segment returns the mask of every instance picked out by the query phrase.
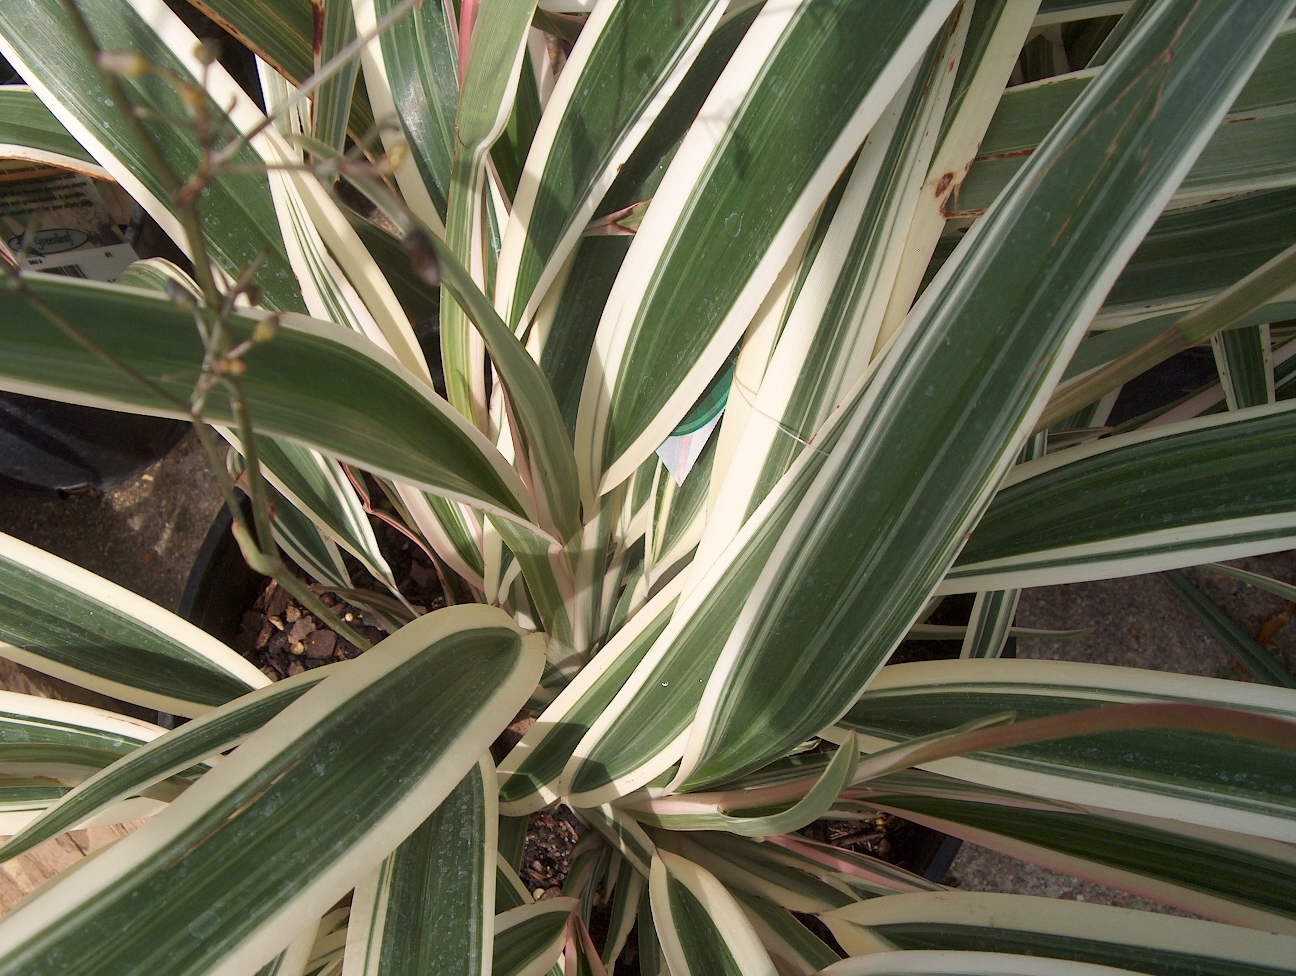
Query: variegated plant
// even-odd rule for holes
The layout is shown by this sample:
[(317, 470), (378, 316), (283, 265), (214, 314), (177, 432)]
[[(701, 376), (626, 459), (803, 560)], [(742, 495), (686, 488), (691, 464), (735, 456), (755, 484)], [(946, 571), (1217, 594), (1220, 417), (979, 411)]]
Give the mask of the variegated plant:
[[(151, 816), (144, 826), (35, 893), (0, 922), (0, 974), (466, 974), (603, 973), (637, 930), (639, 971), (648, 974), (1275, 974), (1296, 969), (1296, 680), (1229, 631), (1260, 684), (1001, 656), (1021, 587), (1175, 569), (1293, 548), (1296, 539), (1296, 253), (1296, 25), (1282, 0), (555, 0), (193, 0), (258, 54), (265, 116), (161, 0), (0, 0), (0, 50), (30, 86), (0, 89), (0, 152), (118, 181), (194, 260), (194, 280), (166, 261), (142, 261), (114, 285), (11, 272), (0, 305), (0, 388), (215, 425), (242, 455), (257, 515), (239, 537), (260, 568), (279, 573), (278, 546), (325, 586), (351, 587), (343, 550), (389, 588), (390, 636), (357, 659), (272, 683), (231, 649), (115, 586), (12, 539), (0, 540), (0, 652), (24, 665), (190, 721), (171, 731), (87, 707), (8, 694), (0, 701), (0, 819), (8, 858), (77, 825)], [(871, 818), (881, 811), (1190, 911), (1193, 919), (1014, 895), (963, 893), (797, 832), (819, 818)], [(450, 590), (475, 602), (412, 618), (374, 536), (363, 477), (383, 488), (402, 527), (436, 556)], [(1222, 382), (1116, 429), (1104, 423), (1120, 386), (1181, 349), (1212, 343)], [(558, 802), (588, 823), (561, 898), (534, 901), (517, 876), (528, 814)], [(885, 666), (905, 635), (962, 639), (960, 659)], [(976, 592), (971, 624), (954, 632), (926, 622), (940, 596)], [(443, 400), (410, 325), (439, 309)], [(536, 721), (497, 767), (487, 748), (521, 711)], [(339, 178), (371, 202), (362, 216), (333, 195)], [(585, 926), (595, 903), (607, 905), (608, 932), (596, 945)], [(1217, 566), (1291, 598), (1291, 585)]]

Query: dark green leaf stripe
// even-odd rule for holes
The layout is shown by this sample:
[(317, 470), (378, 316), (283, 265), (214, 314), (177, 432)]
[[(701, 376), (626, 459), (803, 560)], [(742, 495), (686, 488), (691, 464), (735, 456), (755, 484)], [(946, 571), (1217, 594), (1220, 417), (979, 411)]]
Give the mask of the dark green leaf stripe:
[[(944, 574), (1019, 448), (1022, 428), (1068, 358), (1083, 327), (1285, 16), (1290, 4), (1216, 2), (1189, 6), (1159, 5), (1069, 112), (965, 246), (958, 264), (943, 271), (874, 375), (866, 404), (853, 415), (829, 463), (789, 527), (798, 541), (766, 568), (747, 613), (716, 670), (689, 747), (686, 788), (700, 788), (766, 763), (842, 715), (896, 645)], [(1173, 62), (1160, 56), (1173, 43)]]
[(49, 838), (74, 827), (114, 801), (144, 789), (150, 783), (185, 770), (246, 737), (328, 675), (333, 669), (317, 668), (215, 709), (130, 753), (114, 765), (77, 787), (39, 818), (0, 847), (0, 860), (14, 857)]
[[(911, 33), (933, 6), (925, 0), (891, 0), (883, 5), (866, 0), (807, 0), (799, 6), (705, 168), (705, 179), (689, 190), (683, 217), (671, 230), (669, 242), (655, 262), (645, 294), (634, 310), (625, 351), (614, 379), (607, 421), (594, 454), (605, 470), (641, 437), (690, 370), (704, 367), (712, 375), (731, 351), (712, 342), (726, 325), (736, 341), (747, 321), (729, 322), (730, 312), (799, 203), (803, 194), (867, 97), (887, 101), (908, 74), (909, 63), (897, 71), (891, 60), (914, 39)], [(682, 332), (663, 324), (690, 321), (692, 327)], [(669, 417), (671, 428), (682, 418)]]
[[(47, 88), (59, 104), (52, 107), (66, 113), (95, 138), (163, 206), (173, 208), (158, 174), (153, 172), (120, 117), (106, 105), (111, 104), (94, 68), (81, 48), (57, 0), (34, 0), (0, 7), (0, 47), (18, 61), (27, 80)], [(262, 162), (255, 151), (247, 147), (234, 162), (252, 170), (216, 178), (203, 197), (204, 229), (215, 260), (232, 275), (265, 255), (257, 278), (265, 291), (265, 307), (304, 312), (303, 301), (288, 259), (266, 176), (255, 171)], [(190, 77), (187, 68), (154, 31), (130, 6), (113, 0), (87, 0), (79, 5), (104, 49), (133, 50), (180, 77)], [(194, 133), (183, 126), (145, 120), (146, 125), (181, 180), (196, 168), (200, 152)], [(121, 80), (133, 102), (171, 118), (185, 118), (186, 111), (179, 95), (165, 79), (150, 74)], [(218, 118), (223, 116), (220, 106), (211, 105)]]
[[(534, 640), (522, 637), (504, 614), (478, 607), (454, 607), (420, 618), (314, 688), (247, 740), (241, 748), (138, 832), (58, 885), (0, 923), (0, 972), (33, 976), (66, 972), (69, 958), (83, 976), (127, 972), (189, 976), (232, 963), (237, 952), (249, 971), (275, 954), (294, 935), (296, 923), (316, 917), (355, 883), (354, 872), (369, 870), (437, 807), (524, 700), (538, 676), (544, 653)], [(320, 817), (320, 801), (327, 795), (329, 816)]]
[(888, 924), (871, 927), (873, 934), (893, 943), (897, 949), (930, 949), (1012, 953), (1084, 962), (1160, 976), (1284, 976), (1290, 970), (1244, 963), (1200, 954), (1169, 951), (1162, 948), (1146, 948), (1121, 942), (1081, 938), (1076, 936), (954, 924), (913, 922), (906, 924)]
[(653, 100), (669, 93), (671, 77), (685, 70), (718, 16), (719, 0), (691, 0), (683, 5), (671, 0), (615, 0), (594, 17), (601, 28), (595, 40), (591, 24), (587, 29), (593, 42), (560, 117), (540, 131), (545, 149), (543, 170), (523, 182), (515, 212), (526, 216), (505, 234), (517, 234), (521, 243), (506, 321), (516, 326), (542, 274), (562, 240), (590, 218), (617, 156), (628, 156), (626, 141), (634, 127), (653, 121), (644, 115)]
[(1217, 367), (1230, 410), (1261, 405), (1272, 401), (1272, 365), (1270, 359), (1270, 336), (1267, 326), (1254, 325), (1222, 331), (1211, 338)]
[(998, 492), (957, 561), (952, 577), (971, 574), (971, 566), (986, 561), (1044, 553), (1057, 548), (1107, 541), (1163, 529), (1188, 528), (1223, 520), (1296, 511), (1296, 487), (1288, 473), (1296, 456), (1296, 412), (1261, 410), (1261, 415), (1248, 414), (1236, 420), (1123, 444), (1113, 440), (1111, 447), (1067, 463), (1052, 465), (1033, 477), (1026, 476)]
[(493, 911), (483, 912), (483, 894), (488, 874), (493, 883), (496, 868), (493, 845), (486, 850), (487, 816), (495, 816), (485, 793), (482, 772), (475, 766), (427, 820), (391, 854), (380, 870), (379, 889), (385, 893), (381, 916), (373, 925), (365, 954), (366, 967), (356, 972), (396, 976), (418, 976), (434, 972), (470, 976), (482, 972), (482, 950)]
[[(563, 935), (570, 910), (565, 911), (550, 911), (538, 913), (495, 934), (492, 976), (516, 976), (525, 970)], [(507, 917), (507, 913), (497, 917), (497, 926)]]
[(1259, 682), (1289, 688), (1296, 688), (1296, 677), (1271, 652), (1261, 645), (1180, 571), (1171, 570), (1161, 573), (1162, 577), (1184, 601), (1220, 644)]
[[(423, 386), (406, 377), (371, 344), (342, 327), (300, 319), (311, 322), (310, 329), (281, 328), (272, 342), (257, 346), (246, 357), (244, 381), (251, 412), (259, 429), (434, 490), (522, 515), (518, 483), (492, 446)], [(197, 375), (203, 352), (190, 315), (161, 297), (89, 283), (36, 275), (26, 285), (89, 336), (186, 404)], [(41, 323), (29, 303), (13, 293), (0, 298), (0, 339), (8, 353), (0, 366), (1, 384), (45, 395), (178, 416), (180, 409), (120, 370), (102, 363), (49, 324)], [(233, 419), (225, 398), (216, 392), (208, 402), (207, 419), (229, 424)], [(248, 336), (256, 320), (235, 315), (229, 323), (234, 343)]]
[(44, 105), (36, 94), (23, 86), (0, 86), (0, 145), (20, 146), (62, 156), (98, 167), (93, 157), (68, 133), (66, 129)]
[[(441, 218), (445, 220), (450, 181), (450, 168), (455, 146), (454, 123), (459, 91), (456, 39), (441, 0), (429, 0), (401, 19), (379, 38), (387, 79), (399, 121), (426, 189)], [(389, 14), (400, 0), (372, 0), (376, 21)]]
[(743, 976), (742, 972), (707, 910), (693, 893), (680, 881), (671, 876), (668, 893), (675, 932), (691, 972), (700, 976)]
[(1296, 241), (1296, 187), (1261, 192), (1167, 212), (1159, 218), (1126, 267), (1104, 303), (1104, 315), (1185, 298), (1211, 295), (1238, 281)]

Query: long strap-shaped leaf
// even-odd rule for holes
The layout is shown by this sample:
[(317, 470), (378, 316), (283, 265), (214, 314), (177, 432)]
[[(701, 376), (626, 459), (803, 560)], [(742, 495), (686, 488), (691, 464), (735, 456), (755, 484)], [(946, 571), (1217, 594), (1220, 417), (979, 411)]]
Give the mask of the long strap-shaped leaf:
[(653, 920), (672, 976), (775, 976), (776, 969), (734, 897), (708, 872), (680, 856), (662, 851), (653, 860), (650, 883)]
[(588, 727), (606, 708), (667, 624), (678, 597), (678, 587), (667, 586), (620, 631), (558, 696), (500, 765), (502, 810), (509, 816), (520, 816), (542, 808), (557, 799), (560, 793), (555, 784)]
[(576, 448), (590, 497), (619, 485), (665, 439), (719, 370), (833, 184), (953, 9), (951, 0), (909, 0), (879, 4), (857, 0), (806, 0), (764, 7), (753, 23), (680, 147), (635, 238), (600, 323), (578, 417)]
[(135, 704), (192, 717), (269, 683), (260, 671), (232, 650), (184, 620), (101, 577), (12, 537), (0, 535), (0, 654), (32, 668)]
[(652, 835), (660, 848), (678, 854), (710, 872), (730, 890), (760, 897), (786, 910), (807, 913), (824, 912), (853, 903), (858, 898), (826, 868), (784, 848), (725, 833), (708, 831), (675, 831), (654, 829)]
[[(1296, 865), (1291, 846), (1221, 830), (1195, 829), (1173, 820), (1117, 814), (1092, 807), (1056, 809), (1031, 797), (965, 787), (933, 774), (911, 771), (896, 776), (893, 790), (877, 780), (861, 803), (873, 809), (882, 809), (990, 849), (1058, 871), (1125, 890), (1223, 922), (1292, 935), (1296, 934), (1295, 909), (1288, 879)], [(835, 814), (848, 809), (850, 804), (834, 809)]]
[[(1131, 970), (1064, 959), (1046, 959), (1031, 955), (1021, 955), (997, 952), (929, 950), (874, 952), (867, 955), (853, 956), (820, 971), (820, 976), (937, 976), (1053, 976), (1126, 976)], [(1108, 8), (1122, 4), (1106, 4)]]
[[(446, 240), (453, 254), (466, 266), (483, 291), (487, 280), (483, 210), (486, 204), (486, 156), (506, 126), (521, 66), (526, 55), (526, 42), (535, 7), (534, 0), (493, 0), (490, 20), (473, 32), (466, 64), (459, 65), (463, 80), (455, 121), (455, 141), (446, 219)], [(471, 328), (455, 294), (443, 292), (441, 312), (441, 347), (447, 394), (451, 403), (480, 427), (487, 429), (483, 348), (479, 337)]]
[(956, 197), (1013, 69), (1030, 26), (1032, 15), (1040, 5), (1037, 0), (981, 0), (972, 6), (968, 35), (941, 131), (939, 145), (928, 170), (908, 234), (896, 279), (896, 286), (879, 333), (879, 348), (899, 328), (913, 301), (945, 224), (945, 205)]
[[(7, 775), (0, 782), (0, 830), (17, 832), (78, 783), (164, 733), (157, 726), (93, 707), (5, 691), (0, 693), (0, 759)], [(109, 823), (153, 812), (141, 810), (130, 815), (101, 817), (100, 822)]]
[(502, 245), (495, 305), (514, 328), (525, 324), (566, 259), (617, 173), (683, 78), (725, 9), (717, 0), (700, 0), (683, 5), (666, 0), (616, 0), (599, 4), (584, 26), (546, 107), (521, 179)]
[[(1221, 125), (1176, 194), (1176, 203), (1182, 204), (1223, 195), (1291, 185), (1296, 179), (1296, 167), (1292, 166), (1290, 149), (1296, 134), (1296, 87), (1290, 74), (1296, 62), (1296, 32), (1287, 26), (1266, 56), (1268, 68), (1258, 74), (1257, 83), (1241, 92), (1225, 123)], [(949, 216), (972, 216), (983, 212), (1004, 188), (1071, 101), (1098, 75), (1092, 68), (1018, 87), (1005, 95), (955, 200), (946, 210)]]
[(899, 949), (994, 949), (1108, 965), (1138, 966), (1140, 971), (1164, 976), (1187, 969), (1208, 976), (1230, 973), (1272, 976), (1289, 971), (1296, 938), (1197, 920), (1106, 906), (1018, 895), (962, 892), (943, 892), (892, 896), (860, 902), (821, 916), (848, 952), (862, 954)]
[[(397, 167), (395, 177), (408, 206), (426, 224), (439, 232), (444, 230), (454, 144), (454, 121), (458, 95), (458, 64), (455, 21), (448, 6), (441, 1), (424, 3), (403, 17), (362, 52), (366, 83), (379, 120), (397, 120), (409, 150)], [(358, 31), (368, 34), (396, 5), (397, 0), (353, 0)], [(386, 146), (393, 147), (395, 134), (383, 131)]]
[(904, 250), (903, 240), (919, 202), (922, 175), (930, 159), (952, 78), (947, 65), (958, 56), (962, 32), (935, 40), (862, 146), (824, 238), (800, 273), (799, 288), (770, 358), (772, 364), (756, 392), (738, 390), (738, 399), (752, 398), (750, 414), (736, 446), (699, 550), (699, 568), (726, 544), (847, 392), (856, 385), (868, 367)]
[[(352, 662), (283, 711), (149, 824), (5, 917), (0, 926), (0, 972), (30, 975), (63, 971), (70, 958), (80, 973), (196, 974), (248, 972), (277, 954), (305, 923), (323, 913), (434, 811), (515, 713), (539, 678), (543, 659), (542, 639), (524, 635), (501, 610), (463, 605), (424, 616)], [(329, 797), (330, 816), (318, 817), (319, 797)]]
[[(1144, 430), (1059, 452), (1019, 466), (1011, 472), (938, 591), (944, 593), (975, 591), (1002, 586), (1038, 585), (1115, 577), (1281, 550), (1296, 536), (1296, 495), (1285, 473), (1296, 453), (1296, 405), (1285, 402)], [(1253, 490), (1237, 492), (1239, 478), (1247, 478)]]
[[(934, 762), (928, 768), (949, 776), (1030, 795), (1175, 819), (1289, 841), (1293, 839), (1292, 814), (1296, 801), (1286, 789), (1296, 758), (1283, 750), (1214, 733), (1147, 729), (1135, 732), (1099, 733)], [(1020, 660), (960, 660), (899, 665), (884, 669), (842, 722), (864, 736), (865, 748), (872, 750), (992, 713), (1013, 710), (1023, 719), (1071, 713), (1120, 702), (1174, 702), (1218, 705), (1296, 720), (1296, 692), (1192, 676), (1064, 662)]]
[(495, 919), (494, 963), (493, 976), (544, 976), (562, 954), (569, 916), (578, 905), (576, 898), (559, 897), (521, 906), (499, 914)]
[(992, 495), (1106, 291), (1260, 56), (1291, 5), (1184, 4), (1171, 0), (1160, 4), (1053, 132), (994, 211), (965, 239), (961, 259), (946, 267), (911, 314), (764, 572), (714, 669), (687, 747), (678, 782), (696, 788), (768, 762), (846, 710), (920, 612)]
[(437, 808), (357, 889), (352, 906), (343, 976), (417, 976), (428, 973), (490, 976), (493, 951), (496, 877), (497, 787), (494, 768), (487, 756), (482, 758)]
[[(294, 84), (300, 84), (309, 77), (315, 67), (313, 52), (316, 25), (313, 0), (271, 0), (250, 4), (242, 0), (189, 0), (193, 4)], [(350, 105), (350, 129), (357, 136), (367, 135), (374, 122), (374, 116), (365, 94), (364, 84), (360, 81)]]
[(77, 142), (41, 102), (38, 96), (26, 85), (0, 85), (0, 152), (6, 158), (24, 159), (74, 170), (102, 179), (110, 179), (109, 174)]
[[(243, 380), (257, 428), (450, 497), (516, 517), (525, 513), (526, 488), (496, 449), (422, 382), (357, 333), (331, 324), (285, 313), (275, 339), (248, 352)], [(159, 415), (186, 416), (176, 401), (186, 404), (204, 354), (191, 317), (161, 296), (104, 284), (34, 275), (25, 285), (101, 346), (122, 359), (176, 399), (167, 400), (117, 368), (104, 364), (49, 323), (33, 324), (34, 309), (13, 293), (0, 299), (0, 332), (8, 354), (0, 365), (0, 385), (10, 389), (119, 409), (136, 409)], [(247, 338), (264, 313), (252, 309), (229, 322), (235, 343)], [(220, 395), (210, 398), (207, 417), (214, 422), (233, 423), (233, 416)]]
[(118, 761), (76, 786), (24, 829), (14, 834), (0, 849), (0, 859), (15, 857), (49, 838), (74, 827), (115, 802), (140, 792), (154, 783), (195, 766), (237, 744), (331, 673), (335, 666), (313, 669), (250, 693), (204, 713), (196, 719), (137, 748)]

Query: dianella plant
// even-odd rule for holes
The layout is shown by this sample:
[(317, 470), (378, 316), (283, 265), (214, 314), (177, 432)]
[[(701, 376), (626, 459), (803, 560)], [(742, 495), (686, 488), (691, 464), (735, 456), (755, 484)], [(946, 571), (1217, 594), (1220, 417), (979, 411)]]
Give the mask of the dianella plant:
[[(0, 389), (192, 421), (217, 464), (244, 554), (361, 649), (368, 645), (316, 597), (318, 586), (344, 590), (384, 621), (389, 635), (356, 658), (273, 682), (236, 652), (162, 609), (20, 541), (0, 537), (0, 655), (184, 722), (171, 730), (88, 706), (0, 694), (0, 857), (14, 857), (77, 825), (149, 818), (141, 828), (40, 888), (0, 921), (0, 974), (510, 976), (638, 970), (646, 976), (936, 974), (1272, 976), (1296, 971), (1296, 680), (1235, 626), (1230, 645), (1255, 682), (1002, 656), (1022, 587), (1146, 574), (1296, 548), (1296, 27), (1286, 0), (449, 0), (193, 0), (255, 53), (257, 77), (238, 84), (162, 0), (2, 0), (0, 50), (27, 85), (0, 89), (0, 153), (116, 180), (176, 243), (190, 265), (145, 259), (111, 284), (8, 270), (0, 300)], [(875, 820), (882, 812), (1184, 910), (1179, 916), (1011, 894), (963, 892), (804, 832), (816, 820)], [(559, 803), (586, 824), (561, 896), (535, 900), (518, 876), (528, 815)], [(1109, 424), (1118, 391), (1177, 352), (1210, 346), (1220, 378), (1165, 408)], [(426, 550), (453, 605), (427, 614), (409, 604), (375, 538), (379, 516)], [(887, 665), (906, 636), (952, 639), (950, 660)], [(943, 596), (976, 593), (966, 628), (928, 620)], [(1290, 598), (1291, 584), (1219, 567)], [(506, 751), (489, 749), (508, 725), (526, 732)]]

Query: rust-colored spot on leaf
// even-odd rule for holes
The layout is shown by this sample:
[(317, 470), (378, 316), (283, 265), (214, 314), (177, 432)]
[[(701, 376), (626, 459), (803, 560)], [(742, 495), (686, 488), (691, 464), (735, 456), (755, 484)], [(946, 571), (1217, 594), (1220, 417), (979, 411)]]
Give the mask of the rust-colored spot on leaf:
[(940, 177), (935, 188), (935, 196), (938, 198), (942, 197), (948, 190), (953, 182), (954, 174), (951, 172), (947, 172)]

